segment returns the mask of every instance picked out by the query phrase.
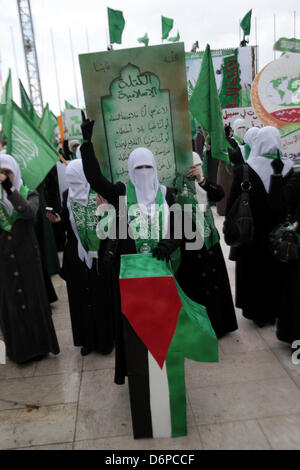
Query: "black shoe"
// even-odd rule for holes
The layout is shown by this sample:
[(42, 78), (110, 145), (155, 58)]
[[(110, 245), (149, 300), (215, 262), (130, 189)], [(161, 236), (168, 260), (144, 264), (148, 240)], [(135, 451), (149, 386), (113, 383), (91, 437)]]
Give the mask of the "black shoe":
[(84, 347), (82, 347), (81, 350), (81, 354), (83, 357), (89, 355), (92, 351), (91, 349)]

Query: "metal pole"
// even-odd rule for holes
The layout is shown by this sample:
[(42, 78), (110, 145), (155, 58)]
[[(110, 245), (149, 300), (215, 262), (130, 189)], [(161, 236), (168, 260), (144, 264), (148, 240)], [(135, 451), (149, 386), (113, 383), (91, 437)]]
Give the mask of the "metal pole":
[(258, 72), (258, 63), (259, 65), (258, 56), (259, 51), (258, 47), (258, 43), (257, 26), (257, 17), (255, 17), (255, 36), (256, 52), (256, 75)]
[(86, 28), (86, 33), (87, 47), (88, 53), (90, 53), (90, 49), (89, 40), (88, 31)]
[(240, 47), (241, 39), (241, 29), (240, 25), (241, 21), (239, 18), (239, 45)]
[(18, 66), (17, 61), (16, 52), (14, 36), (12, 26), (10, 26), (11, 37), (13, 48), (14, 57), (16, 72), (18, 79), (19, 77)]
[(296, 38), (296, 11), (294, 11), (294, 38)]
[(57, 70), (56, 59), (54, 44), (52, 28), (50, 31), (52, 44), (53, 54), (54, 66), (55, 70), (56, 82), (57, 88), (57, 92), (59, 108), (59, 112), (61, 112), (62, 106), (61, 108), (61, 103), (59, 86)]
[[(276, 17), (274, 12), (274, 45), (276, 41)], [(274, 61), (276, 58), (276, 51), (274, 51)]]
[(78, 94), (77, 83), (76, 76), (75, 63), (73, 49), (72, 39), (71, 30), (69, 30), (70, 40), (71, 52), (73, 67), (73, 71), (75, 87), (76, 96), (77, 106), (79, 109), (79, 103)]

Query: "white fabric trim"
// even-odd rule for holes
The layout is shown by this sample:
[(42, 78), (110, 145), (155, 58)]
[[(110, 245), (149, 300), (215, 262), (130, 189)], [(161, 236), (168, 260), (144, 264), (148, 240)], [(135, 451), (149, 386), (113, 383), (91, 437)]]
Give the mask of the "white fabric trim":
[(149, 381), (150, 395), (150, 402), (152, 425), (153, 438), (166, 438), (172, 436), (170, 402), (169, 387), (166, 366), (165, 362), (162, 370), (150, 352), (148, 350)]

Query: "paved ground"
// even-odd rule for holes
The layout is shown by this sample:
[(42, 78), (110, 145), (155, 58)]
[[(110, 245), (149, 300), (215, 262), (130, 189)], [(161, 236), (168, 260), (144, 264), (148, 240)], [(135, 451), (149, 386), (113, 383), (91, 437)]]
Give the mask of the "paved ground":
[[(18, 367), (10, 363), (0, 367), (0, 449), (103, 449), (107, 450), (122, 449), (154, 450), (163, 449), (185, 450), (216, 449), (300, 449), (300, 367), (292, 364), (288, 347), (276, 339), (273, 327), (259, 329), (242, 317), (238, 311), (239, 330), (220, 341), (220, 364), (202, 364), (186, 360), (186, 373), (188, 412), (188, 436), (174, 439), (133, 440), (132, 435), (128, 389), (127, 384), (119, 387), (113, 383), (114, 356), (91, 355), (83, 359), (78, 348), (73, 347), (65, 283), (57, 276), (53, 280), (60, 300), (53, 308), (53, 316), (62, 354), (25, 367)], [(227, 262), (232, 286), (234, 290), (234, 263)], [(216, 216), (217, 226), (221, 227), (223, 218)], [(224, 255), (228, 255), (228, 248), (224, 246)]]

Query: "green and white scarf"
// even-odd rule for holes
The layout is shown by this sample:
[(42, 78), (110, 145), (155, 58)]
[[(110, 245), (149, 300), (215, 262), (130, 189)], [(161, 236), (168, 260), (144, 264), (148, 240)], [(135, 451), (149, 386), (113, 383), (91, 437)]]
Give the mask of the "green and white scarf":
[(165, 224), (164, 203), (163, 195), (160, 186), (158, 189), (155, 204), (155, 211), (152, 217), (145, 213), (140, 206), (138, 202), (135, 187), (129, 179), (127, 186), (127, 203), (129, 219), (129, 226), (135, 241), (137, 253), (151, 253), (163, 236), (163, 232)]
[(192, 219), (196, 225), (197, 229), (204, 241), (206, 248), (209, 249), (217, 243), (219, 242), (219, 235), (214, 222), (214, 218), (209, 203), (205, 211), (202, 212), (196, 199), (196, 192), (193, 181), (183, 176), (178, 176), (176, 180), (176, 184), (178, 191), (177, 201), (184, 210), (192, 210)]
[[(4, 205), (0, 203), (0, 228), (5, 231), (10, 233), (16, 220), (20, 217), (19, 213), (14, 209), (11, 215), (8, 213)], [(29, 192), (29, 188), (23, 185), (21, 185), (19, 192), (26, 200)]]
[(68, 198), (68, 206), (71, 224), (74, 233), (78, 241), (78, 254), (80, 259), (85, 262), (88, 267), (92, 268), (93, 258), (97, 258), (100, 245), (100, 240), (97, 235), (96, 229), (101, 217), (96, 214), (98, 206), (96, 200), (97, 192), (90, 190), (88, 198), (88, 204), (85, 206)]

